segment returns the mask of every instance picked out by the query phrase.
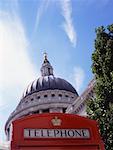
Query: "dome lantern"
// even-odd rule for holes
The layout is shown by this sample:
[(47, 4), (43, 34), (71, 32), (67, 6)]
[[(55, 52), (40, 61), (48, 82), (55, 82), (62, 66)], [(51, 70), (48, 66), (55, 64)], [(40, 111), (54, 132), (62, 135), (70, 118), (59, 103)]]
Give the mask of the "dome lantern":
[(53, 68), (48, 60), (47, 55), (47, 53), (44, 53), (44, 59), (41, 69), (41, 76), (44, 76), (42, 77), (47, 76), (53, 75)]

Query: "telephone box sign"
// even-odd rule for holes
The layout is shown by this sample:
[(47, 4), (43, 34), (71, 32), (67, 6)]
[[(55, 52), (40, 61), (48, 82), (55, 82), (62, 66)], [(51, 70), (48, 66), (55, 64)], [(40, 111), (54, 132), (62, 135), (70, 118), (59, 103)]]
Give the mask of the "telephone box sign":
[(85, 139), (90, 138), (90, 134), (88, 129), (24, 129), (24, 138), (79, 138), (83, 139), (83, 138)]
[(104, 145), (99, 134), (99, 131), (97, 122), (93, 120), (87, 119), (89, 118), (79, 116), (74, 114), (54, 113), (47, 113), (49, 114), (43, 113), (45, 114), (33, 114), (19, 119), (12, 122), (12, 129), (13, 129), (12, 133), (11, 150), (100, 150), (105, 150)]

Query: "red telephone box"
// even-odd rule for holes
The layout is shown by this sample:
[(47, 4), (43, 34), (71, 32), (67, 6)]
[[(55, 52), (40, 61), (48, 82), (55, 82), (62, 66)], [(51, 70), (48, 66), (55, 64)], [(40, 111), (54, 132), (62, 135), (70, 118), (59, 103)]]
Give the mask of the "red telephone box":
[(77, 115), (69, 114), (53, 113), (49, 113), (51, 114), (37, 114), (28, 116), (17, 120), (12, 123), (13, 129), (12, 133), (11, 150), (65, 150), (104, 150), (104, 146), (100, 136), (99, 133), (96, 121), (83, 117)]

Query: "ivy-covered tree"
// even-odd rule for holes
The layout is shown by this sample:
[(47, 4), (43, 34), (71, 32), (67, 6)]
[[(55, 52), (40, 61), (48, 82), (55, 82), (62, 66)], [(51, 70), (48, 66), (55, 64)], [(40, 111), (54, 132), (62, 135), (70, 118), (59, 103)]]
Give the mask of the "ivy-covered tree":
[(100, 131), (103, 141), (104, 141), (106, 150), (113, 150), (113, 24), (107, 27), (107, 29), (106, 29), (102, 26), (96, 29), (95, 49), (92, 55), (92, 72), (94, 73), (95, 81), (95, 88), (94, 86), (95, 97), (89, 100), (87, 104), (87, 112), (90, 118), (98, 121), (100, 127)]

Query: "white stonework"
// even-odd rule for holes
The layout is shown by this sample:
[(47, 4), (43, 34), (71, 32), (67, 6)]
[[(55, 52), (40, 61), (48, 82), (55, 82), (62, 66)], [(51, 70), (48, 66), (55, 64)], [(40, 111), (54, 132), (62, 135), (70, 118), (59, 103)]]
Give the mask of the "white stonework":
[(0, 150), (10, 150), (10, 142), (6, 141), (4, 142), (0, 142)]

